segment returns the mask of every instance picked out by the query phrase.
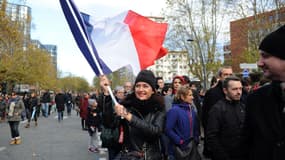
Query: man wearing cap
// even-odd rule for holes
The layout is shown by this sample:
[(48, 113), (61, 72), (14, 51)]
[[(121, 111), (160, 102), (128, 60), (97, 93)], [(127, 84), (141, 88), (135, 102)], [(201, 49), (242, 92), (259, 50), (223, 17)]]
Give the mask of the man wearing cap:
[(248, 145), (249, 154), (248, 159), (253, 160), (285, 160), (285, 26), (283, 26), (266, 36), (262, 41), (259, 48), (260, 57), (257, 64), (263, 71), (265, 77), (271, 79), (272, 83), (261, 88), (249, 95), (246, 104), (246, 110), (245, 131), (247, 138), (246, 144)]

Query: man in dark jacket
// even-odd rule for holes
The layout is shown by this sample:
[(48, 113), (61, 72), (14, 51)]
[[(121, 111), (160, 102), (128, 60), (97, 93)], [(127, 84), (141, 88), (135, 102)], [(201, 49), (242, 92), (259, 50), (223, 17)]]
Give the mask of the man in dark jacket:
[(207, 139), (208, 147), (211, 153), (212, 160), (245, 160), (246, 154), (243, 146), (244, 136), (242, 136), (242, 132), (245, 116), (245, 108), (244, 104), (240, 102), (241, 97), (242, 93), (242, 85), (240, 79), (236, 77), (227, 77), (223, 83), (223, 90), (225, 97), (217, 102), (211, 109), (209, 113), (209, 117), (207, 127)]
[(285, 47), (284, 43), (285, 39), (285, 26), (283, 26), (266, 36), (262, 41), (259, 47), (260, 58), (257, 64), (263, 71), (265, 77), (274, 81), (270, 84), (262, 87), (250, 94), (247, 99), (246, 110), (245, 130), (248, 137), (246, 141), (249, 147), (249, 160), (285, 160)]
[(67, 110), (67, 115), (70, 116), (71, 116), (71, 112), (72, 106), (73, 105), (72, 102), (72, 96), (71, 92), (66, 92), (65, 95), (65, 103)]
[(61, 122), (63, 119), (63, 114), (65, 106), (65, 95), (61, 92), (63, 91), (59, 90), (55, 97), (55, 101), (58, 114), (58, 122)]
[[(222, 81), (227, 77), (232, 75), (233, 73), (232, 68), (229, 66), (225, 66), (221, 68), (220, 68), (218, 72), (218, 76), (219, 81), (218, 81), (216, 86), (208, 90), (205, 95), (203, 102), (202, 111), (202, 125), (204, 129), (204, 132), (206, 132), (207, 123), (208, 119), (208, 113), (213, 105), (219, 101), (219, 100), (224, 98), (225, 95), (224, 95), (222, 87)], [(204, 148), (203, 152), (204, 156), (209, 157), (211, 153), (209, 151), (207, 147), (207, 138), (205, 135), (204, 147)], [(206, 136), (206, 133), (204, 133), (205, 134)]]
[(48, 113), (49, 107), (51, 101), (50, 94), (49, 90), (45, 91), (44, 89), (43, 94), (41, 98), (42, 108), (43, 116), (47, 118), (48, 117)]

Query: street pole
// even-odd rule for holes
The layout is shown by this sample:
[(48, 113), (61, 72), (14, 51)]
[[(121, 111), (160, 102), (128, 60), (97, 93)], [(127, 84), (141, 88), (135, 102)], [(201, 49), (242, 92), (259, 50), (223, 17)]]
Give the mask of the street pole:
[[(203, 83), (203, 87), (206, 88), (207, 88), (207, 75), (206, 77), (207, 72), (206, 67), (205, 60), (201, 52), (200, 51), (199, 55), (202, 67), (202, 71)], [(187, 39), (188, 42), (192, 42), (195, 40), (191, 39)]]

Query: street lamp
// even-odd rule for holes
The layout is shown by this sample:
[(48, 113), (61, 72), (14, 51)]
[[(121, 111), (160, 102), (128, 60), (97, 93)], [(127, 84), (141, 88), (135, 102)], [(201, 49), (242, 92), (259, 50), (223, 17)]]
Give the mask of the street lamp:
[[(206, 65), (204, 57), (201, 52), (199, 52), (200, 54), (199, 55), (202, 67), (202, 71), (203, 81), (204, 88), (208, 87), (207, 86), (207, 78), (206, 73), (207, 75)], [(190, 38), (186, 40), (189, 42), (193, 42), (194, 40)], [(199, 44), (198, 47), (200, 47)]]

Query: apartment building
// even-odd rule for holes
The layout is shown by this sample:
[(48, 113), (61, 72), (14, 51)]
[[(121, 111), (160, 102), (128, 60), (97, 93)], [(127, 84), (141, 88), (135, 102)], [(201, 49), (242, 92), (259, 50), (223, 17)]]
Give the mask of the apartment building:
[(231, 43), (230, 45), (231, 55), (231, 59), (234, 72), (238, 73), (241, 72), (240, 64), (245, 63), (242, 57), (246, 50), (251, 44), (255, 44), (254, 48), (257, 49), (258, 45), (265, 35), (266, 35), (278, 27), (285, 23), (285, 7), (283, 7), (278, 10), (274, 10), (253, 16), (248, 17), (230, 22), (230, 39)]

